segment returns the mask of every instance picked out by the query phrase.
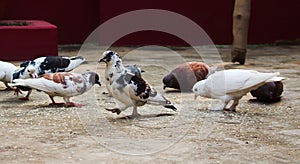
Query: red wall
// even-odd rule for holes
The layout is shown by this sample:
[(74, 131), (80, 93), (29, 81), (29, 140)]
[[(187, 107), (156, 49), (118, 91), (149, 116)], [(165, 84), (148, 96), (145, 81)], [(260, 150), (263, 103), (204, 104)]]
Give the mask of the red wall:
[[(129, 11), (141, 9), (160, 9), (172, 11), (180, 14), (189, 18), (194, 21), (198, 24), (208, 33), (211, 38), (215, 43), (222, 44), (231, 43), (232, 38), (231, 31), (232, 22), (231, 20), (233, 8), (233, 4), (234, 0), (228, 0), (224, 1), (214, 0), (207, 1), (195, 0), (184, 1), (166, 0), (154, 0), (150, 1), (132, 0), (121, 1), (117, 0), (100, 0), (100, 23), (104, 22), (110, 18)], [(179, 45), (186, 45), (185, 42), (171, 35), (160, 32), (146, 31), (148, 32), (138, 32), (127, 36), (119, 40), (116, 44), (119, 45), (132, 45), (139, 44), (143, 45), (148, 44)]]
[(99, 22), (99, 0), (52, 0), (48, 1), (42, 0), (1, 0), (5, 2), (5, 6), (3, 14), (3, 19), (33, 19), (44, 20), (56, 25), (58, 28), (58, 36), (59, 44), (65, 44), (82, 43), (91, 32), (98, 26)]
[[(231, 28), (232, 26), (232, 16), (234, 0), (211, 0), (207, 1), (201, 0), (177, 1), (173, 0), (153, 0), (149, 1), (133, 0), (79, 0), (75, 1), (71, 0), (53, 0), (49, 1), (33, 0), (2, 0), (0, 4), (5, 1), (4, 11), (0, 11), (0, 18), (7, 19), (42, 19), (54, 24), (58, 27), (58, 34), (59, 44), (65, 44), (82, 43), (89, 34), (100, 24), (113, 17), (126, 12), (139, 9), (148, 9), (153, 8), (173, 11), (188, 17), (193, 20), (205, 30), (216, 44), (231, 44), (232, 40)], [(294, 40), (300, 37), (300, 22), (297, 20), (300, 16), (300, 0), (291, 0), (287, 1), (277, 0), (252, 0), (251, 15), (249, 33), (249, 43), (271, 43), (277, 40)], [(150, 44), (173, 45), (186, 45), (183, 41), (173, 36), (159, 32), (144, 31), (135, 33), (127, 36), (119, 40), (116, 45), (141, 45)]]
[(252, 0), (251, 16), (250, 20), (249, 31), (249, 43), (271, 43), (277, 40), (294, 40), (300, 38), (300, 21), (298, 20), (300, 17), (300, 0), (286, 0), (288, 1), (280, 0)]
[[(57, 27), (47, 22), (34, 20), (35, 21), (25, 20), (29, 24), (26, 26), (0, 26), (0, 60), (11, 61), (17, 61), (32, 60), (38, 57), (45, 56), (57, 56), (58, 54), (57, 31)], [(9, 23), (6, 21), (0, 21), (0, 23)]]

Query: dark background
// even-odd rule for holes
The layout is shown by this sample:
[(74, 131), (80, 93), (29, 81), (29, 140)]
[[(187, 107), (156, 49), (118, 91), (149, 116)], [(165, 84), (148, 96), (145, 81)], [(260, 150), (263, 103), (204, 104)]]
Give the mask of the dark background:
[[(81, 44), (96, 27), (110, 18), (129, 11), (141, 9), (163, 9), (179, 13), (193, 20), (205, 30), (211, 38), (215, 44), (231, 44), (232, 40), (232, 16), (234, 4), (234, 0), (212, 0), (208, 1), (200, 0), (178, 1), (170, 0), (153, 0), (149, 1), (133, 0), (76, 0), (53, 0), (49, 1), (33, 0), (28, 0), (24, 1), (18, 0), (0, 0), (0, 19), (4, 20), (19, 19), (25, 19), (30, 20), (35, 19), (48, 21), (58, 27), (58, 44)], [(295, 40), (300, 38), (300, 24), (298, 19), (300, 16), (300, 0), (289, 0), (285, 1), (279, 0), (252, 0), (250, 24), (249, 27), (249, 36), (248, 40), (250, 44), (273, 43), (279, 40)], [(131, 46), (152, 44), (182, 46), (187, 45), (181, 40), (166, 33), (150, 31), (144, 31), (131, 34), (119, 40), (116, 45)]]

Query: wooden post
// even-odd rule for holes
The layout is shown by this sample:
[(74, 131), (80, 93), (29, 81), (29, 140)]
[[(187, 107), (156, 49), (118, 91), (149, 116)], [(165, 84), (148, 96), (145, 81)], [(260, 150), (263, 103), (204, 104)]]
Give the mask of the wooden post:
[(232, 62), (238, 62), (243, 65), (245, 62), (246, 55), (247, 49), (248, 28), (250, 13), (251, 0), (235, 0), (235, 3), (233, 15), (233, 30), (232, 28), (233, 36), (233, 42), (231, 54), (232, 60)]

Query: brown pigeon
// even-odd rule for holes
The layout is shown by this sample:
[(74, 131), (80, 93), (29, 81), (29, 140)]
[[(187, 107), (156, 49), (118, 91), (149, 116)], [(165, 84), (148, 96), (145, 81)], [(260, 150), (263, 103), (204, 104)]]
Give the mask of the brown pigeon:
[(178, 66), (163, 78), (163, 85), (164, 83), (163, 89), (168, 88), (172, 88), (177, 89), (183, 92), (191, 92), (192, 90), (193, 85), (198, 81), (205, 79), (209, 74), (213, 73), (215, 68), (211, 68), (207, 65), (205, 63), (199, 62), (188, 62), (182, 64)]

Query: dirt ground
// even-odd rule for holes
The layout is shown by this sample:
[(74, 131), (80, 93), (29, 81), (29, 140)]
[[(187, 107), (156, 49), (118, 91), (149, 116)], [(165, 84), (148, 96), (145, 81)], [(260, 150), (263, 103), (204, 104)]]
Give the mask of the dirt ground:
[[(106, 90), (104, 79), (104, 64), (97, 64), (101, 51), (92, 49), (84, 51), (80, 54), (87, 58), (87, 62), (73, 71), (80, 73), (87, 71), (97, 71), (101, 77), (102, 87), (95, 86), (85, 94), (71, 98), (74, 102), (86, 105), (81, 108), (57, 106), (49, 106), (50, 98), (43, 92), (33, 91), (29, 101), (23, 101), (14, 96), (12, 91), (4, 91), (4, 85), (0, 84), (0, 163), (115, 163), (119, 162), (126, 163), (181, 163), (185, 162), (194, 163), (296, 163), (300, 162), (300, 97), (299, 93), (300, 87), (299, 79), (300, 71), (300, 46), (266, 46), (251, 46), (248, 51), (246, 64), (241, 66), (230, 62), (230, 46), (218, 46), (218, 50), (224, 63), (218, 60), (218, 56), (212, 55), (204, 57), (209, 64), (217, 64), (226, 68), (252, 69), (267, 72), (279, 71), (282, 76), (289, 78), (284, 83), (284, 93), (281, 101), (273, 104), (256, 103), (248, 100), (253, 98), (248, 94), (242, 98), (236, 112), (216, 112), (207, 110), (211, 105), (215, 105), (220, 101), (203, 98), (194, 101), (192, 93), (182, 93), (169, 90), (168, 92), (162, 90), (162, 77), (178, 64), (187, 61), (201, 61), (199, 55), (191, 48), (156, 49), (155, 48), (135, 49), (131, 47), (117, 47), (111, 48), (125, 57), (123, 59), (123, 64), (137, 64), (144, 70), (143, 77), (175, 104), (179, 111), (175, 112), (162, 107), (146, 105), (137, 109), (143, 117), (134, 120), (122, 118), (130, 114), (133, 109), (128, 109), (119, 115), (107, 112), (104, 107), (114, 107), (114, 99), (105, 94)], [(58, 52), (62, 56), (76, 56), (79, 50), (65, 47)], [(209, 50), (204, 50), (208, 55), (213, 53)], [(54, 97), (58, 101), (64, 101), (59, 97)], [(123, 55), (129, 52), (133, 52), (128, 55)], [(180, 54), (176, 58), (174, 54)]]

